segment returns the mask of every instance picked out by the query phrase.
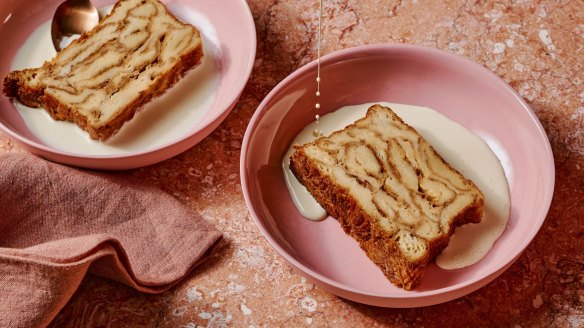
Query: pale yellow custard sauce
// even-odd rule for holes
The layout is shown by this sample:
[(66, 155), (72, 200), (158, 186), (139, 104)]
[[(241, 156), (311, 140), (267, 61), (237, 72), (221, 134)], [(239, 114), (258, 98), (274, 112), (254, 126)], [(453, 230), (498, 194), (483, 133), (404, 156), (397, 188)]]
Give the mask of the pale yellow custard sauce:
[[(483, 221), (478, 224), (468, 224), (457, 228), (448, 246), (436, 259), (436, 264), (443, 269), (456, 269), (474, 264), (485, 256), (506, 228), (510, 209), (510, 200), (509, 189), (503, 168), (498, 158), (483, 139), (447, 117), (429, 108), (383, 102), (377, 102), (343, 107), (331, 113), (320, 116), (318, 122), (313, 122), (305, 127), (293, 141), (291, 145), (307, 143), (317, 138), (314, 133), (317, 128), (321, 135), (326, 136), (333, 132), (341, 129), (365, 116), (367, 109), (374, 103), (389, 107), (409, 125), (416, 129), (450, 165), (466, 177), (472, 180), (483, 193), (485, 201)], [(308, 219), (318, 221), (326, 218), (327, 214), (324, 210), (298, 181), (289, 169), (289, 160), (293, 150), (291, 146), (282, 161), (282, 165), (287, 186), (295, 205), (303, 216)]]

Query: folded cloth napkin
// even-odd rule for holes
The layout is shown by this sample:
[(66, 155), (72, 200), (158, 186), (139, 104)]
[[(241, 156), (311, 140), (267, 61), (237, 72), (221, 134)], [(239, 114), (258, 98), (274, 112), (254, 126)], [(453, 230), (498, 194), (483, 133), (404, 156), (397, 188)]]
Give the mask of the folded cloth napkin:
[(80, 170), (49, 162), (29, 154), (0, 154), (0, 327), (40, 327), (48, 325), (70, 298), (87, 272), (118, 281), (143, 292), (158, 293), (168, 290), (204, 259), (221, 237), (220, 233), (199, 215), (189, 210), (175, 199), (162, 191), (118, 174), (109, 174)]

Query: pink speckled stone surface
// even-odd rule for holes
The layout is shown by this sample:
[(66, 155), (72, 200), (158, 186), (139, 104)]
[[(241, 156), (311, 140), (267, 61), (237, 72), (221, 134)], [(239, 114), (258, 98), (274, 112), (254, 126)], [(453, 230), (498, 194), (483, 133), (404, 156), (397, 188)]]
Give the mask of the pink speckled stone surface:
[[(484, 327), (584, 327), (584, 144), (584, 1), (530, 0), (488, 1), (444, 0), (361, 1), (323, 0), (323, 54), (361, 44), (388, 42), (420, 44), (441, 49), (465, 56), (491, 69), (506, 81), (528, 101), (546, 129), (554, 152), (556, 168), (556, 188), (550, 212), (539, 234), (518, 261), (506, 272), (487, 286), (463, 298), (436, 306), (414, 309), (382, 309), (346, 301), (317, 288), (298, 275), (277, 256), (260, 234), (247, 211), (241, 192), (238, 167), (241, 142), (247, 123), (261, 100), (277, 83), (294, 70), (315, 58), (318, 1), (269, 1), (249, 0), (258, 33), (258, 48), (254, 70), (238, 104), (223, 124), (203, 142), (180, 155), (156, 165), (127, 172), (165, 190), (216, 224), (225, 237), (214, 256), (179, 286), (161, 295), (145, 295), (119, 284), (92, 276), (87, 277), (73, 298), (52, 323), (52, 327), (282, 327), (358, 327), (461, 326)], [(0, 133), (0, 152), (24, 151)]]

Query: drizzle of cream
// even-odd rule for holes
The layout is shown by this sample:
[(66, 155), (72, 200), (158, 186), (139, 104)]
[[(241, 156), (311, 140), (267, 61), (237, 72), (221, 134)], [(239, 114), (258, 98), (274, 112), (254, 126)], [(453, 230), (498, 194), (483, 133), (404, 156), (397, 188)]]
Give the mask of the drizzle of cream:
[[(321, 76), (320, 74), (321, 68), (321, 31), (322, 9), (322, 0), (319, 0), (319, 9), (318, 24), (317, 47), (317, 79), (316, 77), (317, 87), (316, 95), (318, 98), (321, 94), (320, 89)], [(318, 110), (321, 106), (319, 102), (316, 102), (315, 107)], [(319, 121), (319, 115), (315, 116), (317, 124)], [(316, 129), (314, 134), (318, 134)]]

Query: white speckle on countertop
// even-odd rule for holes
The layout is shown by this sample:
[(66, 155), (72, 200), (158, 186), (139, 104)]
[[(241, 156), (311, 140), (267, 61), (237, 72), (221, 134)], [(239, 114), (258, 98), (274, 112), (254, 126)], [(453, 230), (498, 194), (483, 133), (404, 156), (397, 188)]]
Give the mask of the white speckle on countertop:
[(240, 308), (243, 314), (247, 316), (251, 314), (252, 312), (246, 305), (242, 303), (241, 305), (240, 303)]
[(577, 130), (569, 135), (565, 141), (569, 145), (568, 148), (571, 151), (577, 154), (582, 155), (584, 156), (584, 129), (577, 129)]
[(492, 12), (484, 14), (484, 17), (492, 19), (491, 20), (491, 24), (492, 24), (496, 23), (499, 18), (503, 16), (503, 13), (499, 11), (492, 11)]
[(233, 282), (229, 282), (229, 283), (227, 286), (227, 293), (231, 295), (234, 294), (239, 294), (245, 291), (246, 287), (242, 285), (237, 284)]
[(306, 320), (308, 325), (311, 325), (313, 321), (313, 319), (309, 317), (307, 317)]
[(496, 43), (494, 44), (493, 53), (495, 54), (499, 54), (504, 52), (506, 47), (504, 43)]
[(571, 327), (575, 327), (573, 328), (580, 327), (584, 327), (584, 315), (580, 314), (573, 314), (575, 315), (570, 315), (567, 317), (567, 321), (570, 323)]
[(505, 42), (506, 46), (510, 48), (514, 47), (514, 40), (512, 39), (507, 39)]
[(197, 290), (197, 287), (192, 287), (187, 290), (187, 300), (190, 302), (198, 301), (203, 299), (203, 295), (201, 292)]
[(210, 319), (212, 318), (212, 314), (208, 312), (202, 311), (204, 312), (199, 313), (198, 316), (203, 319), (206, 320)]
[(214, 311), (211, 313), (203, 312), (199, 315), (200, 317), (202, 313), (206, 313), (209, 315), (205, 315), (205, 320), (209, 320), (206, 327), (221, 327), (221, 328), (230, 326), (228, 324), (232, 319), (232, 315), (230, 314), (224, 314), (218, 311)]
[(575, 112), (571, 114), (570, 118), (573, 120), (578, 120), (580, 117), (584, 118), (584, 107), (579, 107), (574, 111)]
[(252, 246), (236, 250), (236, 256), (238, 261), (241, 265), (245, 267), (258, 268), (264, 267), (266, 264), (266, 257), (264, 249), (258, 246)]
[(540, 40), (547, 46), (548, 50), (554, 50), (555, 48), (553, 44), (552, 40), (547, 29), (540, 29), (538, 33), (539, 37)]
[(462, 42), (449, 42), (448, 45), (448, 49), (453, 52), (460, 55), (463, 55), (465, 51), (464, 48), (464, 44), (463, 46)]
[(309, 312), (315, 312), (317, 308), (318, 304), (317, 301), (312, 298), (308, 296), (306, 296), (299, 300), (300, 304), (300, 306)]
[(215, 308), (219, 308), (220, 306), (220, 304), (216, 302), (214, 303), (212, 303), (212, 307)]
[(505, 26), (510, 30), (514, 30), (514, 31), (518, 30), (523, 26), (520, 24), (510, 24)]

